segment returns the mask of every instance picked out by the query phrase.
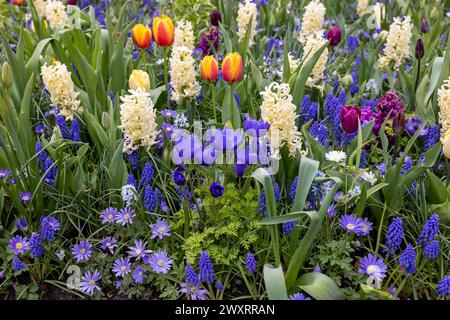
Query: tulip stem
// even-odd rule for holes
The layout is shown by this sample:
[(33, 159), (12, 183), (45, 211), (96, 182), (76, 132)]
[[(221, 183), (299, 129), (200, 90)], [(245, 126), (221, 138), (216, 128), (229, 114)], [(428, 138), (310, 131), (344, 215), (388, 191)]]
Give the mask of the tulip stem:
[(216, 97), (214, 83), (212, 82), (210, 83), (211, 97), (211, 105), (213, 110), (215, 123), (217, 123), (216, 105)]
[(449, 186), (450, 178), (450, 163), (448, 159), (447, 158), (445, 159), (447, 171), (446, 173), (447, 175), (446, 184), (447, 188)]
[(167, 47), (165, 47), (163, 48), (164, 64), (164, 81), (167, 94), (167, 104), (169, 104), (170, 98), (169, 99), (168, 82), (168, 75), (167, 58)]
[(418, 59), (418, 60), (417, 74), (414, 88), (414, 92), (416, 95), (417, 91), (417, 90), (420, 78), (420, 71), (421, 63), (421, 59)]

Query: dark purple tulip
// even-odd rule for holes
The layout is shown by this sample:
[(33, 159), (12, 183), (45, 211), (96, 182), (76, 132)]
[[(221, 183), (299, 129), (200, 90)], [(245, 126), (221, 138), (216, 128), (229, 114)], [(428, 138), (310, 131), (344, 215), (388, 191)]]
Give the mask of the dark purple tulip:
[(331, 46), (336, 46), (340, 43), (341, 39), (341, 31), (338, 25), (334, 25), (328, 32), (327, 35), (327, 39), (328, 39)]
[(420, 60), (421, 59), (423, 58), (424, 54), (424, 45), (422, 39), (418, 39), (416, 43), (415, 54), (416, 59)]
[(422, 33), (428, 33), (430, 30), (430, 26), (428, 21), (427, 21), (424, 17), (421, 22), (420, 28)]
[(77, 0), (68, 0), (67, 3), (69, 5), (76, 5), (77, 4)]
[(216, 26), (218, 26), (222, 21), (222, 17), (220, 12), (216, 10), (214, 10), (210, 13), (210, 17), (211, 25)]
[(340, 111), (340, 117), (342, 128), (344, 129), (345, 133), (350, 134), (354, 133), (358, 128), (358, 120), (361, 113), (360, 109), (357, 107), (353, 105), (349, 105), (349, 106), (342, 107)]
[(403, 109), (401, 109), (395, 116), (393, 119), (393, 131), (397, 134), (399, 135), (402, 134), (405, 129), (406, 120), (405, 119), (405, 113)]

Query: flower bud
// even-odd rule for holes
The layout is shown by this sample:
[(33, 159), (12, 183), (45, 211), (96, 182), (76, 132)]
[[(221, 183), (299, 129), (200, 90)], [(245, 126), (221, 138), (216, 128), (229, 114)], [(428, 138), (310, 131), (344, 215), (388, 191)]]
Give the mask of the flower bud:
[(108, 129), (110, 126), (110, 117), (108, 112), (103, 112), (102, 115), (102, 120), (101, 118), (103, 128)]
[(342, 84), (346, 87), (348, 88), (349, 87), (353, 84), (353, 76), (352, 78), (351, 74), (349, 74), (345, 75), (342, 79)]
[(349, 105), (349, 106), (342, 107), (340, 110), (340, 117), (342, 128), (344, 129), (345, 133), (350, 134), (354, 133), (358, 128), (358, 120), (361, 113), (360, 109), (357, 107), (353, 105)]
[(67, 3), (69, 5), (76, 5), (77, 4), (77, 0), (68, 0)]
[(430, 18), (432, 19), (436, 18), (438, 15), (438, 9), (434, 6), (432, 10), (431, 9)]
[(2, 67), (2, 71), (1, 76), (2, 82), (5, 88), (8, 89), (11, 87), (13, 82), (12, 77), (11, 69), (8, 63), (5, 61)]
[(137, 24), (133, 27), (132, 32), (132, 34), (134, 42), (138, 48), (145, 49), (146, 49), (150, 46), (152, 38), (152, 34), (150, 28), (146, 25), (141, 24)]
[(406, 121), (405, 117), (405, 113), (403, 109), (400, 109), (394, 117), (393, 120), (393, 130), (397, 135), (401, 135), (405, 129)]
[(159, 46), (166, 47), (170, 46), (174, 40), (174, 26), (171, 18), (165, 15), (164, 15), (153, 18), (153, 34), (155, 41)]
[(222, 73), (223, 79), (227, 82), (232, 82), (230, 83), (236, 82), (241, 80), (243, 72), (243, 63), (242, 58), (238, 52), (234, 52), (232, 53), (228, 53), (225, 57), (222, 62)]
[(220, 11), (214, 10), (210, 13), (210, 19), (211, 25), (216, 26), (218, 26), (222, 21), (222, 17)]
[(450, 128), (445, 134), (442, 142), (443, 144), (443, 152), (444, 156), (448, 159), (450, 159)]
[(420, 60), (421, 59), (423, 58), (424, 54), (424, 45), (422, 39), (418, 39), (416, 43), (415, 54), (416, 59)]
[(334, 25), (327, 33), (327, 39), (328, 39), (331, 46), (336, 46), (340, 43), (341, 39), (341, 31), (338, 25)]
[(422, 33), (428, 33), (430, 30), (430, 26), (428, 21), (424, 18), (423, 18), (421, 22), (420, 29)]
[(219, 73), (218, 62), (213, 56), (209, 55), (203, 58), (200, 64), (200, 69), (202, 78), (205, 80), (210, 81), (215, 81), (217, 78)]
[(150, 91), (150, 87), (151, 88), (149, 75), (145, 71), (139, 70), (133, 70), (131, 75), (130, 76), (129, 81), (129, 85), (130, 89), (135, 90), (139, 88), (141, 88), (145, 91)]

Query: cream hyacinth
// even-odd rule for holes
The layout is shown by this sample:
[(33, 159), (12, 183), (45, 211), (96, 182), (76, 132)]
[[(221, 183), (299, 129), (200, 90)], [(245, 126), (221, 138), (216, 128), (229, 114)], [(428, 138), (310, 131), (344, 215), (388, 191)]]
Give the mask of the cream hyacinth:
[(368, 0), (358, 0), (357, 5), (357, 14), (360, 16), (364, 14), (368, 7)]
[(172, 54), (170, 60), (170, 74), (173, 91), (171, 95), (171, 99), (178, 102), (183, 98), (187, 98), (189, 99), (197, 96), (199, 92), (200, 87), (196, 79), (195, 65), (196, 63), (192, 55), (192, 50), (186, 47), (182, 46), (180, 47), (173, 47)]
[(382, 69), (388, 67), (390, 62), (394, 60), (394, 69), (396, 69), (397, 71), (404, 59), (410, 57), (410, 44), (412, 36), (412, 28), (411, 19), (408, 15), (402, 20), (400, 17), (394, 18), (394, 22), (390, 26), (390, 28), (386, 40), (386, 45), (383, 51), (384, 55), (380, 57), (379, 63), (379, 67)]
[(65, 5), (60, 1), (56, 0), (51, 0), (46, 2), (45, 9), (45, 17), (48, 22), (52, 28), (57, 28), (61, 27), (67, 23), (69, 19), (65, 9), (66, 9)]
[(44, 0), (34, 0), (33, 2), (37, 12), (39, 16), (43, 17), (44, 15), (45, 17), (45, 13), (46, 1)]
[(175, 47), (179, 47), (184, 46), (190, 49), (191, 50), (193, 50), (195, 46), (195, 42), (194, 38), (193, 29), (191, 22), (184, 20), (180, 20), (177, 25), (174, 32), (174, 41), (173, 46)]
[(322, 34), (323, 25), (325, 17), (326, 9), (324, 5), (318, 0), (312, 0), (305, 8), (302, 20), (301, 26), (301, 30), (299, 35), (299, 39), (300, 43), (305, 44), (308, 37), (314, 34), (320, 30)]
[(386, 8), (384, 4), (379, 2), (377, 2), (373, 7), (373, 11), (374, 15), (376, 28), (380, 29), (381, 27), (381, 22), (382, 18), (386, 15)]
[(450, 76), (438, 90), (438, 105), (440, 109), (439, 114), (439, 118), (441, 125), (441, 141), (443, 141), (444, 135), (450, 128)]
[(296, 120), (298, 116), (295, 112), (296, 108), (292, 101), (292, 97), (290, 93), (290, 88), (288, 84), (284, 83), (279, 84), (273, 81), (261, 94), (263, 101), (261, 107), (261, 119), (271, 124), (268, 133), (272, 146), (272, 151), (282, 147), (283, 145), (287, 145), (291, 156), (295, 156), (297, 147), (301, 146), (301, 135), (296, 125)]
[(300, 62), (300, 59), (295, 59), (293, 55), (290, 53), (288, 53), (288, 61), (291, 74), (292, 73), (294, 73), (298, 67)]
[[(308, 37), (305, 44), (304, 44), (302, 60), (306, 63), (323, 45), (327, 43), (327, 40), (323, 38), (323, 34), (322, 31), (318, 31)], [(324, 73), (328, 57), (328, 48), (325, 48), (314, 67), (311, 74), (307, 80), (306, 85), (310, 87), (316, 86), (319, 81), (323, 78), (323, 73)]]
[(130, 76), (129, 81), (129, 85), (130, 89), (136, 90), (140, 87), (141, 88), (145, 90), (143, 91), (150, 91), (151, 84), (150, 83), (150, 79), (148, 73), (142, 70), (133, 70)]
[(136, 90), (129, 89), (129, 95), (121, 96), (120, 112), (121, 122), (120, 128), (122, 129), (124, 136), (123, 151), (129, 153), (137, 149), (141, 146), (148, 149), (156, 143), (156, 138), (158, 134), (156, 121), (156, 114), (153, 103), (148, 92), (145, 92), (141, 87)]
[(80, 102), (77, 98), (78, 94), (74, 89), (74, 84), (71, 78), (71, 74), (68, 70), (66, 66), (58, 61), (56, 61), (50, 65), (44, 64), (41, 69), (41, 75), (45, 86), (49, 92), (51, 97), (52, 106), (58, 108), (60, 115), (64, 117), (67, 120), (72, 120), (76, 112), (82, 112), (82, 108), (80, 106)]
[(254, 44), (254, 37), (256, 33), (257, 21), (257, 5), (250, 0), (245, 0), (245, 2), (240, 4), (239, 5), (238, 15), (237, 19), (238, 31), (238, 37), (240, 42), (244, 39), (247, 32), (248, 26), (251, 20), (251, 29), (249, 33), (249, 44), (250, 46)]

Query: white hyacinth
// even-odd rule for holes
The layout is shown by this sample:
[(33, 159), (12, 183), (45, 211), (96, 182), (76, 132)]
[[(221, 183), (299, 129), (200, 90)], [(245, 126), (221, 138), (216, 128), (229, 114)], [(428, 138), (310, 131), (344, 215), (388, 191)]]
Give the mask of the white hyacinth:
[(156, 143), (156, 138), (158, 134), (156, 120), (156, 113), (154, 109), (152, 100), (150, 98), (150, 94), (139, 87), (137, 90), (129, 90), (130, 95), (120, 96), (121, 103), (120, 108), (121, 125), (119, 127), (123, 130), (124, 136), (123, 151), (129, 153), (135, 150), (140, 146), (148, 149)]
[(379, 67), (382, 69), (388, 67), (390, 62), (393, 61), (394, 63), (394, 69), (398, 70), (402, 62), (411, 55), (410, 50), (410, 44), (412, 36), (412, 28), (411, 19), (408, 15), (402, 19), (398, 17), (394, 18), (394, 22), (390, 26), (389, 32), (386, 41), (386, 45), (383, 51), (384, 55), (380, 57), (379, 62)]
[(300, 43), (305, 44), (308, 37), (314, 34), (320, 30), (323, 35), (323, 26), (325, 17), (326, 9), (324, 5), (318, 0), (312, 0), (305, 8), (302, 20), (301, 29), (299, 36)]
[(362, 16), (364, 14), (368, 7), (368, 0), (358, 0), (357, 5), (357, 12), (359, 16)]
[(250, 0), (245, 0), (245, 2), (240, 4), (239, 5), (238, 15), (237, 20), (238, 30), (237, 34), (240, 42), (245, 38), (250, 21), (251, 21), (251, 29), (249, 33), (249, 44), (250, 46), (254, 44), (254, 37), (256, 33), (257, 21), (257, 7), (255, 3)]
[(346, 158), (346, 153), (342, 151), (338, 151), (334, 150), (326, 153), (325, 156), (326, 160), (338, 163), (341, 162), (343, 162)]
[(174, 41), (173, 46), (175, 47), (179, 47), (184, 46), (190, 49), (191, 50), (193, 50), (195, 46), (195, 40), (193, 32), (193, 28), (191, 22), (184, 20), (180, 20), (177, 25), (174, 32)]
[(125, 184), (121, 189), (121, 195), (122, 199), (125, 204), (126, 207), (128, 207), (132, 206), (133, 202), (135, 202), (138, 198), (137, 192), (135, 187), (134, 186), (130, 184)]
[[(321, 31), (317, 31), (317, 32), (309, 36), (306, 40), (303, 50), (303, 55), (302, 59), (305, 63), (312, 58), (317, 51), (324, 45), (327, 43), (327, 40), (323, 38), (323, 35)], [(307, 80), (306, 85), (310, 87), (316, 86), (317, 84), (323, 77), (328, 57), (328, 48), (325, 48), (314, 67), (308, 79)]]
[(46, 2), (45, 7), (45, 18), (48, 22), (52, 28), (59, 28), (66, 24), (68, 22), (69, 18), (66, 11), (66, 7), (61, 1), (55, 0), (51, 0)]
[(71, 74), (68, 70), (66, 66), (58, 61), (56, 61), (50, 65), (44, 64), (41, 69), (41, 75), (45, 86), (49, 92), (51, 97), (52, 106), (59, 109), (59, 114), (67, 120), (72, 120), (76, 112), (83, 112), (80, 106), (80, 102), (77, 98), (78, 94), (74, 89), (74, 84), (71, 78)]
[(438, 90), (438, 105), (440, 109), (439, 114), (439, 119), (442, 127), (441, 130), (441, 141), (443, 141), (444, 134), (450, 129), (450, 76)]
[(261, 119), (271, 124), (268, 133), (271, 140), (273, 149), (281, 148), (283, 145), (287, 145), (291, 156), (295, 156), (297, 147), (301, 146), (301, 135), (296, 125), (296, 120), (298, 116), (296, 113), (296, 107), (293, 103), (289, 85), (285, 83), (278, 84), (274, 82), (267, 86), (261, 94), (263, 101), (261, 107)]
[(196, 79), (195, 65), (196, 63), (192, 55), (192, 50), (184, 46), (179, 47), (173, 47), (172, 54), (170, 60), (170, 74), (173, 91), (171, 95), (171, 99), (178, 102), (183, 98), (187, 98), (190, 99), (196, 97), (199, 93), (200, 87)]

